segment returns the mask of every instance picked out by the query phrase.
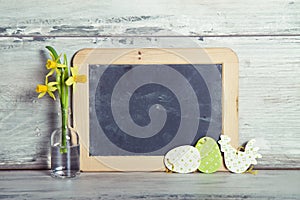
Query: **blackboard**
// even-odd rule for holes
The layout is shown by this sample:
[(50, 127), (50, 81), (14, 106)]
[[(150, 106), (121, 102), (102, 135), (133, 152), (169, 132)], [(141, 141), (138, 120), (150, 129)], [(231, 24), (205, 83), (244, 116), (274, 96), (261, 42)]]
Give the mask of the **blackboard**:
[(178, 146), (188, 144), (196, 144), (199, 138), (209, 136), (217, 140), (221, 132), (222, 118), (222, 111), (221, 102), (222, 92), (221, 65), (194, 65), (190, 64), (174, 65), (154, 65), (89, 65), (89, 92), (90, 144), (89, 151), (91, 156), (122, 156), (145, 155), (158, 155), (162, 156), (171, 149)]
[[(237, 84), (238, 76), (237, 59), (233, 52), (227, 49), (86, 49), (78, 52), (74, 58), (74, 65), (80, 66), (80, 72), (88, 75), (88, 84), (79, 86), (74, 94), (74, 124), (80, 135), (82, 157), (81, 164), (82, 171), (155, 171), (164, 169), (162, 159), (166, 152), (177, 146), (189, 144), (194, 145), (200, 137), (208, 136), (218, 140), (221, 133), (230, 135), (233, 140), (233, 145), (237, 145), (237, 129), (238, 125), (237, 116)], [(226, 91), (232, 94), (225, 95)], [(225, 87), (226, 80), (229, 84)], [(224, 122), (229, 122), (228, 127)], [(225, 79), (229, 76), (233, 79)], [(225, 109), (229, 113), (224, 113)]]

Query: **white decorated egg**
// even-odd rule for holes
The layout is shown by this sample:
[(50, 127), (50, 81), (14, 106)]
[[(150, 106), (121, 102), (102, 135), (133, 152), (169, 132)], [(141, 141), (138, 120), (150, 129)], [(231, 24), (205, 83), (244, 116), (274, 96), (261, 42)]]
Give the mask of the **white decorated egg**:
[(196, 171), (200, 164), (200, 154), (198, 150), (194, 147), (189, 145), (183, 145), (185, 146), (180, 146), (173, 149), (168, 152), (167, 153), (164, 158), (164, 163), (165, 165), (170, 171), (180, 173), (190, 173)]

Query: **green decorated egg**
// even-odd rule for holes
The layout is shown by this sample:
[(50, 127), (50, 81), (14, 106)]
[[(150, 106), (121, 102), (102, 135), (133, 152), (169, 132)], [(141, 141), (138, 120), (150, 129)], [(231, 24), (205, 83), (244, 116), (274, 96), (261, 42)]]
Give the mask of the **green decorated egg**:
[(222, 163), (222, 156), (218, 145), (214, 139), (209, 137), (203, 137), (197, 142), (196, 147), (198, 150), (199, 151), (201, 160), (198, 170), (204, 173), (211, 173), (215, 172), (221, 167)]

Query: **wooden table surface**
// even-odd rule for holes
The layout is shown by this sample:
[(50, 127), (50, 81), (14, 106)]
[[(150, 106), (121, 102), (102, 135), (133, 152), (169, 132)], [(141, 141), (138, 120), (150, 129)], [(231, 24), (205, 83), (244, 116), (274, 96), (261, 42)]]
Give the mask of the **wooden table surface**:
[(55, 179), (49, 176), (49, 171), (29, 171), (0, 171), (0, 199), (93, 199), (300, 199), (300, 170), (260, 170), (257, 175), (247, 174), (234, 174), (227, 172), (220, 172), (213, 174), (204, 174), (198, 173), (188, 174), (149, 173), (82, 173), (78, 178), (72, 179)]

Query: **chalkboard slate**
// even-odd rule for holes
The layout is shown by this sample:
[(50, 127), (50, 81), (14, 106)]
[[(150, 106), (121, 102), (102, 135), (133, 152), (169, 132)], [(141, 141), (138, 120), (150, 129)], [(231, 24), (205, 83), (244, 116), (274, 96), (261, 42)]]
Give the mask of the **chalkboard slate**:
[(195, 144), (200, 137), (209, 136), (217, 140), (221, 132), (222, 116), (221, 98), (222, 94), (222, 82), (220, 70), (221, 65), (197, 65), (188, 64), (184, 65), (89, 65), (89, 76), (90, 144), (90, 156), (97, 156), (163, 155), (172, 148), (182, 145), (189, 144)]
[[(233, 140), (233, 145), (237, 145), (237, 60), (232, 51), (225, 49), (198, 50), (194, 49), (86, 49), (77, 53), (74, 59), (74, 65), (80, 66), (80, 72), (88, 76), (88, 84), (79, 86), (74, 96), (74, 123), (80, 135), (82, 156), (81, 167), (83, 171), (143, 171), (164, 170), (162, 159), (166, 152), (175, 147), (188, 144), (194, 145), (200, 137), (208, 136), (218, 140), (221, 133), (229, 135)], [(232, 85), (228, 88), (224, 86), (227, 68), (234, 71), (228, 75), (235, 78), (230, 81)], [(224, 110), (228, 110), (228, 119), (232, 125), (227, 129), (234, 132), (225, 132), (225, 120)], [(229, 97), (234, 102), (228, 103), (232, 108), (224, 105), (224, 98)], [(224, 95), (224, 91), (234, 91), (234, 99), (229, 95)], [(216, 56), (213, 52), (221, 54)], [(230, 59), (223, 55), (229, 55)]]

